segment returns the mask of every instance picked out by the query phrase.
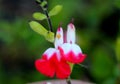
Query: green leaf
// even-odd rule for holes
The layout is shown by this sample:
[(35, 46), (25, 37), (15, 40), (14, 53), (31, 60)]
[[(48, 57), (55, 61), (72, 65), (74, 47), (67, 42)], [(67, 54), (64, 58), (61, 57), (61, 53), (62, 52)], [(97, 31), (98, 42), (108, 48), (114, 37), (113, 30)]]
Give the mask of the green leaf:
[(49, 16), (53, 16), (58, 14), (62, 9), (62, 6), (61, 5), (57, 5), (49, 12)]
[(92, 64), (91, 69), (91, 73), (96, 80), (100, 82), (107, 78), (112, 76), (111, 72), (112, 73), (113, 72), (114, 64), (112, 57), (111, 59), (111, 54), (107, 48), (107, 46), (103, 45), (99, 45), (98, 47), (97, 45), (93, 51), (92, 55), (90, 55), (95, 57), (93, 58), (92, 58), (91, 62), (92, 62), (91, 66)]
[(45, 36), (46, 40), (48, 40), (50, 42), (54, 42), (54, 33), (50, 31), (49, 30)]
[(33, 18), (37, 20), (43, 20), (47, 18), (46, 15), (39, 12), (36, 12), (33, 14)]
[(45, 39), (51, 42), (54, 42), (54, 33), (49, 31), (45, 29), (42, 25), (35, 21), (32, 21), (29, 23), (31, 28), (36, 32), (41, 35), (45, 37)]
[(28, 24), (30, 24), (30, 26), (33, 30), (41, 35), (45, 36), (48, 31), (40, 24), (39, 23), (35, 21), (32, 21)]

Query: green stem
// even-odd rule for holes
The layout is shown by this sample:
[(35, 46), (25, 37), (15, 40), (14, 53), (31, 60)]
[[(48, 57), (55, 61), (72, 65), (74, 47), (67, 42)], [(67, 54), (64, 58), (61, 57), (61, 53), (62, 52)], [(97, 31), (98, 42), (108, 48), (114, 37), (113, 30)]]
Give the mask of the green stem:
[(36, 3), (39, 4), (40, 8), (41, 7), (45, 14), (46, 15), (49, 28), (50, 31), (53, 32), (52, 24), (50, 18), (50, 17), (47, 10), (48, 6), (48, 4), (46, 0), (36, 0)]
[(47, 21), (49, 26), (50, 31), (53, 32), (52, 24), (49, 16), (47, 10), (44, 10), (45, 13), (47, 17)]
[(70, 75), (66, 80), (67, 84), (71, 84)]
[(81, 65), (80, 66), (85, 68), (88, 69), (88, 67), (84, 65), (80, 64), (77, 65)]

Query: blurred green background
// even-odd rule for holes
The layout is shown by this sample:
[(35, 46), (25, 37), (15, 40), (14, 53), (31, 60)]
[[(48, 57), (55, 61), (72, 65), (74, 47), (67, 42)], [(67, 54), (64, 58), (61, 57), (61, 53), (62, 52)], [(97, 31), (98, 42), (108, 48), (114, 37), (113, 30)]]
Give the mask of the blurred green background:
[[(63, 5), (63, 10), (57, 15), (51, 18), (53, 27), (55, 32), (59, 24), (62, 23), (62, 27), (66, 30), (67, 24), (72, 20), (70, 19), (74, 18), (74, 23), (76, 27), (77, 40), (77, 44), (79, 44), (83, 51), (83, 52), (87, 54), (87, 58), (86, 59), (82, 64), (86, 66), (87, 68), (82, 67), (78, 65), (75, 65), (71, 76), (72, 79), (76, 79), (91, 82), (98, 84), (120, 84), (120, 0), (48, 0), (49, 6), (49, 10), (58, 4)], [(38, 72), (36, 70), (34, 66), (34, 61), (39, 58), (46, 49), (53, 46), (54, 45), (48, 42), (41, 36), (32, 30), (29, 25), (29, 21), (34, 20), (32, 17), (33, 12), (40, 11), (42, 11), (40, 7), (35, 3), (35, 0), (0, 0), (0, 84), (22, 84), (46, 80), (50, 80), (50, 78), (44, 76)], [(43, 25), (47, 28), (48, 28), (46, 20), (39, 22)]]

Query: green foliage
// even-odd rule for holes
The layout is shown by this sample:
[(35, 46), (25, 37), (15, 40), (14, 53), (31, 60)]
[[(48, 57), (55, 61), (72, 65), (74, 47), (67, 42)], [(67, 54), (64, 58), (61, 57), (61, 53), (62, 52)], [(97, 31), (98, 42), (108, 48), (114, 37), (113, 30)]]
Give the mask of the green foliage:
[(111, 57), (110, 53), (107, 52), (109, 51), (104, 48), (106, 47), (99, 46), (101, 47), (97, 47), (94, 51), (92, 55), (93, 57), (92, 61), (92, 65), (91, 72), (93, 75), (97, 80), (98, 82), (99, 80), (99, 82), (104, 80), (109, 77), (112, 76), (113, 72), (113, 64), (114, 66), (113, 61), (110, 57)]
[(73, 71), (72, 71), (71, 75), (71, 79), (81, 79), (83, 74), (82, 70), (84, 70), (78, 65), (74, 65)]
[[(46, 40), (50, 41), (50, 42), (54, 42), (54, 33), (52, 31), (50, 31), (52, 29), (50, 28), (50, 30), (48, 31), (42, 25), (35, 21), (32, 21), (29, 23), (31, 28), (36, 32), (45, 37)], [(37, 20), (44, 20), (44, 19), (49, 19), (50, 16), (54, 16), (54, 15), (57, 15), (62, 10), (62, 6), (61, 5), (58, 5), (53, 8), (49, 13), (48, 15), (46, 15), (39, 12), (36, 12), (33, 14), (33, 18)], [(43, 2), (40, 4), (42, 8), (44, 4), (48, 4), (46, 2)], [(49, 23), (48, 25), (50, 25), (50, 20), (48, 20), (48, 23)], [(43, 10), (44, 10), (44, 12), (46, 12), (47, 13), (47, 11), (46, 10), (44, 10), (44, 7)], [(40, 3), (39, 0), (38, 1)], [(52, 25), (50, 26), (51, 27)], [(48, 15), (50, 15), (48, 16)]]
[[(58, 15), (57, 14), (62, 10), (62, 6), (60, 5), (56, 5), (49, 13), (50, 18), (52, 16)], [(46, 15), (39, 12), (35, 12), (34, 14), (33, 12), (33, 18), (37, 20), (42, 20), (47, 19)]]
[(39, 4), (39, 6), (40, 6), (44, 9), (42, 10), (47, 10), (47, 4), (48, 4), (46, 0), (36, 0), (37, 4)]
[(115, 0), (114, 2), (116, 7), (120, 8), (120, 0)]
[(45, 40), (49, 40), (48, 41), (53, 43), (54, 41), (54, 33), (50, 31), (48, 31), (47, 34), (46, 33), (44, 37), (47, 39)]
[(115, 84), (115, 79), (114, 78), (110, 78), (108, 79), (101, 84)]
[(54, 33), (50, 31), (47, 31), (42, 25), (35, 21), (32, 21), (29, 23), (31, 28), (36, 32), (45, 37), (46, 39), (47, 40), (51, 42), (54, 42)]
[(35, 12), (34, 14), (33, 12), (33, 18), (37, 20), (43, 20), (47, 18), (46, 15), (43, 14), (39, 12)]
[(117, 77), (120, 78), (120, 64), (117, 64), (114, 69), (114, 75), (117, 79)]
[(120, 37), (117, 38), (116, 47), (116, 53), (117, 59), (120, 63)]
[(62, 6), (61, 5), (57, 5), (49, 12), (49, 16), (53, 16), (58, 14), (62, 9)]
[(29, 22), (31, 28), (36, 32), (44, 36), (46, 35), (48, 31), (39, 23), (35, 21), (30, 21), (32, 22)]

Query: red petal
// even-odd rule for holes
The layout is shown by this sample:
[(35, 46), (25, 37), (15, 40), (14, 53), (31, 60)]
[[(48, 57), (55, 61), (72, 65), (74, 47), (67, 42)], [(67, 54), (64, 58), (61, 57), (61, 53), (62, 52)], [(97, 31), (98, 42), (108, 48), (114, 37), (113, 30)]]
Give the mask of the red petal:
[(70, 77), (71, 71), (70, 67), (68, 63), (64, 61), (61, 61), (58, 65), (56, 69), (56, 77), (62, 79), (68, 78), (69, 75)]
[(83, 62), (86, 57), (86, 55), (82, 54), (82, 53), (81, 49), (78, 45), (74, 44), (65, 43), (61, 46), (57, 48), (60, 50), (60, 53), (62, 57), (63, 58), (67, 61), (74, 63), (79, 63)]
[[(68, 77), (69, 76), (71, 72), (69, 64), (64, 60), (61, 58), (60, 53), (60, 52), (56, 50), (55, 52), (52, 48), (51, 50), (52, 50), (54, 51), (50, 51), (50, 49), (48, 50), (43, 54), (43, 55), (41, 59), (37, 60), (36, 59), (35, 65), (37, 70), (41, 73), (47, 76), (52, 77), (56, 74), (57, 78), (63, 79)], [(48, 52), (49, 51), (51, 52)]]
[(86, 55), (81, 53), (80, 53), (77, 55), (76, 55), (71, 51), (67, 54), (66, 58), (67, 57), (66, 59), (70, 62), (75, 63), (80, 63), (84, 61), (86, 57)]
[(38, 71), (43, 74), (50, 77), (53, 77), (55, 73), (55, 70), (53, 66), (50, 65), (52, 64), (48, 63), (50, 62), (42, 59), (40, 59), (35, 61), (35, 66)]

